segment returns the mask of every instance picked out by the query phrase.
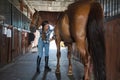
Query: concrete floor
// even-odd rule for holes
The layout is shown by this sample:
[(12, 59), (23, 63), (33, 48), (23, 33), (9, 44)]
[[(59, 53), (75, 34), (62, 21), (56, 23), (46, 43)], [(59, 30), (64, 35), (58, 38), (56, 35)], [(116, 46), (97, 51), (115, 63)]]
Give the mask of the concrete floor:
[(43, 56), (40, 67), (41, 72), (40, 74), (36, 73), (36, 64), (37, 52), (37, 48), (32, 49), (30, 52), (24, 55), (19, 57), (16, 61), (7, 65), (2, 68), (0, 68), (0, 80), (82, 80), (82, 77), (84, 73), (83, 66), (80, 62), (76, 61), (73, 58), (72, 60), (73, 70), (73, 74), (72, 76), (68, 76), (67, 73), (68, 67), (67, 50), (67, 48), (62, 48), (61, 51), (61, 59), (60, 66), (61, 64), (60, 70), (61, 68), (61, 73), (59, 74), (55, 74), (56, 65), (57, 61), (56, 54), (56, 49), (51, 46), (50, 50), (49, 65), (51, 67), (52, 71), (48, 72), (44, 71), (44, 67), (45, 63), (44, 60), (44, 56)]

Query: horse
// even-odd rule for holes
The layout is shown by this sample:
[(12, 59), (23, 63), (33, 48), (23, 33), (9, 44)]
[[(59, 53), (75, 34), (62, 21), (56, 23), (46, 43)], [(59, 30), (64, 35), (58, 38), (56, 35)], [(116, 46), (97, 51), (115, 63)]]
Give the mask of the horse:
[[(68, 68), (68, 75), (72, 75), (72, 68), (71, 57), (72, 47), (72, 43), (76, 43), (76, 45), (77, 49), (82, 57), (83, 61), (84, 69), (84, 80), (90, 80), (90, 64), (93, 63), (94, 74), (95, 80), (106, 80), (105, 57), (106, 52), (105, 49), (104, 33), (103, 22), (104, 19), (103, 10), (100, 4), (100, 3), (93, 1), (88, 0), (84, 0), (82, 1), (78, 1), (73, 3), (69, 5), (65, 11), (60, 14), (56, 21), (56, 25), (54, 29), (55, 35), (55, 40), (57, 48), (57, 58), (56, 73), (60, 73), (60, 59), (61, 55), (60, 48), (60, 42), (63, 41), (64, 41), (65, 45), (68, 46), (68, 59), (69, 63)], [(34, 15), (33, 13), (32, 25), (38, 26), (40, 24), (41, 18), (38, 11), (35, 11)]]
[(57, 65), (56, 72), (59, 73), (60, 73), (60, 55), (61, 57), (60, 48), (60, 41), (64, 41), (65, 45), (66, 43), (68, 47), (68, 59), (69, 63), (68, 70), (68, 75), (71, 75), (72, 73), (72, 66), (70, 58), (71, 60), (72, 43), (76, 43), (77, 50), (78, 50), (83, 59), (84, 69), (84, 80), (89, 80), (90, 78), (90, 67), (91, 61), (92, 59), (94, 70), (95, 80), (106, 80), (105, 60), (105, 45), (103, 23), (104, 18), (103, 11), (102, 7), (101, 7), (100, 3), (93, 1), (87, 0), (83, 0), (85, 1), (80, 1), (70, 4), (67, 9), (59, 18), (56, 26), (55, 29), (56, 42), (57, 48)]

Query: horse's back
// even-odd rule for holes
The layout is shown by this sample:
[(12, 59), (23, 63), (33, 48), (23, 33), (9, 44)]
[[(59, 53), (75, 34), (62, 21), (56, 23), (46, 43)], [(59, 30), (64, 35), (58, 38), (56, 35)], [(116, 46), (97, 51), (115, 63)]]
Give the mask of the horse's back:
[[(86, 28), (89, 16), (90, 16), (90, 13), (92, 8), (97, 6), (98, 8), (98, 6), (101, 7), (99, 3), (94, 1), (86, 0), (81, 0), (83, 1), (79, 1), (72, 4), (68, 6), (67, 14), (69, 19), (69, 23), (70, 29), (69, 27), (71, 36), (76, 42), (76, 39), (82, 39), (86, 37)], [(93, 14), (98, 10), (96, 9), (93, 11), (92, 12)], [(100, 13), (98, 14), (103, 14), (103, 13), (99, 11)]]
[(69, 27), (71, 35), (71, 36), (74, 40), (76, 43), (76, 41), (80, 41), (80, 40), (85, 38), (86, 32), (85, 33), (86, 27), (86, 26), (89, 14), (90, 8), (90, 6), (91, 2), (89, 1), (81, 1), (74, 3), (69, 6), (68, 7), (67, 14), (69, 18), (69, 23), (70, 29)]

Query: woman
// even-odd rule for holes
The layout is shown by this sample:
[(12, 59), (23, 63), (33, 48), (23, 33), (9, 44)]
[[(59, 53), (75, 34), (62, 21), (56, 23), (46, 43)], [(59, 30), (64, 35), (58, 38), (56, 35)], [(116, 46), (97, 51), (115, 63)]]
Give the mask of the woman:
[(36, 71), (39, 73), (40, 72), (39, 65), (40, 67), (40, 62), (43, 55), (43, 48), (45, 48), (45, 69), (49, 71), (51, 71), (51, 69), (48, 65), (49, 55), (49, 42), (53, 39), (49, 39), (50, 37), (50, 33), (53, 31), (51, 30), (50, 29), (48, 21), (43, 21), (42, 24), (42, 29), (40, 31), (40, 37), (38, 41), (38, 52), (37, 63), (37, 67)]

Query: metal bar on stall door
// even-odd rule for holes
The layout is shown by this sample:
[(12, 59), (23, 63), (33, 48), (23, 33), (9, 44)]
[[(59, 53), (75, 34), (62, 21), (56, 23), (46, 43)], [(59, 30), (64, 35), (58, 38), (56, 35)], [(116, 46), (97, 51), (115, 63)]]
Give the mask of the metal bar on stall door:
[(104, 4), (104, 0), (102, 0), (103, 8), (104, 11), (105, 9)]
[(111, 15), (112, 9), (112, 4), (111, 0), (110, 1), (110, 16), (109, 17), (113, 16)]
[(111, 16), (113, 16), (113, 0), (111, 0)]
[(105, 14), (107, 19), (108, 17), (107, 10), (108, 12), (107, 8), (108, 10), (108, 5), (107, 0), (105, 0)]
[(108, 11), (109, 15), (110, 18), (111, 14), (111, 12), (110, 14), (111, 10), (111, 1), (109, 1), (109, 13)]
[(114, 0), (113, 9), (114, 9), (113, 14), (115, 17), (115, 0)]
[(120, 7), (119, 2), (118, 0), (117, 1), (117, 13), (118, 15), (120, 11), (119, 10), (119, 5)]
[(117, 15), (117, 0), (115, 0), (115, 15)]
[(113, 2), (113, 16), (115, 16), (115, 0)]
[[(11, 52), (10, 50), (11, 54), (10, 56), (11, 58), (11, 62), (12, 60), (12, 54), (13, 44), (13, 40), (12, 42), (13, 38), (13, 30), (11, 28)], [(13, 13), (13, 8), (11, 3), (9, 2), (11, 6), (11, 25), (14, 25), (13, 24), (13, 15), (12, 17)], [(12, 27), (13, 27), (14, 26), (12, 26)]]

